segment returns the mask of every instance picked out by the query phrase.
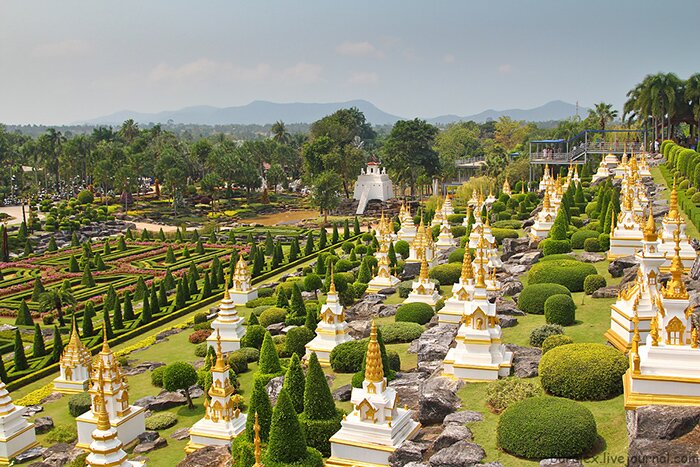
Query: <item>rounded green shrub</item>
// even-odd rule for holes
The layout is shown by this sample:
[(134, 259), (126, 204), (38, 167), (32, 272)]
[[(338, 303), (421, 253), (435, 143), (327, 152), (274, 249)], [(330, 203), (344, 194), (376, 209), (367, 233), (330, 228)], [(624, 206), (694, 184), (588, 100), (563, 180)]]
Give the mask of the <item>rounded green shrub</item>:
[(169, 412), (163, 412), (154, 414), (149, 417), (145, 419), (145, 426), (147, 430), (156, 430), (154, 431), (163, 430), (169, 428), (177, 424), (177, 417), (173, 414)]
[(465, 248), (456, 248), (448, 257), (448, 263), (460, 263), (463, 261), (465, 252)]
[(270, 307), (261, 313), (258, 319), (260, 325), (266, 328), (271, 325), (284, 322), (288, 311), (283, 308), (275, 307)]
[(305, 345), (315, 337), (315, 333), (305, 326), (298, 326), (300, 327), (293, 328), (287, 333), (285, 341), (285, 352), (290, 355), (296, 353), (300, 358), (304, 356), (306, 352)]
[(248, 371), (248, 360), (247, 355), (238, 351), (235, 351), (230, 353), (228, 360), (229, 365), (237, 375), (238, 374)]
[(338, 345), (333, 349), (330, 355), (330, 363), (333, 370), (339, 373), (355, 373), (361, 369), (367, 346), (367, 339), (349, 341)]
[(522, 228), (522, 221), (514, 220), (499, 220), (501, 221), (494, 222), (492, 226), (493, 228), (508, 229), (516, 230)]
[(577, 400), (606, 400), (623, 393), (623, 376), (628, 368), (628, 360), (624, 354), (612, 347), (602, 344), (584, 343), (564, 345), (554, 348), (543, 355), (539, 365), (539, 373), (542, 386), (548, 393), (559, 396)]
[[(161, 388), (163, 387), (163, 375), (165, 370), (165, 366), (161, 366), (151, 371), (151, 382), (153, 386)], [(206, 343), (203, 344), (206, 346)]]
[(407, 298), (409, 294), (412, 290), (412, 281), (408, 280), (409, 281), (404, 281), (397, 284), (396, 288), (400, 298)]
[(350, 271), (354, 267), (352, 262), (346, 259), (340, 259), (334, 263), (334, 268), (335, 272), (345, 272)]
[(89, 204), (93, 202), (94, 200), (94, 196), (92, 192), (88, 190), (83, 190), (78, 193), (77, 198), (77, 199), (80, 204)]
[(598, 239), (598, 235), (597, 234), (595, 238), (587, 238), (585, 239), (583, 247), (584, 251), (589, 252), (598, 252), (602, 251), (601, 245)]
[(543, 262), (533, 265), (528, 274), (528, 284), (554, 283), (562, 285), (572, 292), (578, 292), (583, 291), (583, 283), (586, 276), (597, 273), (596, 268), (591, 264), (568, 259), (563, 260)]
[(81, 394), (76, 394), (70, 397), (68, 404), (69, 412), (73, 417), (77, 417), (90, 410), (91, 404), (91, 396), (87, 393), (79, 393)]
[(239, 353), (245, 356), (248, 363), (255, 362), (259, 360), (260, 353), (259, 349), (254, 348), (250, 347), (242, 347), (235, 352)]
[(700, 192), (693, 194), (691, 198), (691, 202), (695, 204), (700, 204)]
[(593, 294), (597, 290), (607, 286), (606, 279), (602, 276), (598, 274), (592, 274), (585, 277), (584, 283), (584, 290), (585, 294), (589, 295)]
[(509, 377), (489, 383), (486, 393), (486, 405), (496, 413), (500, 413), (511, 405), (524, 399), (542, 395), (542, 389), (536, 384), (517, 377)]
[(448, 222), (452, 224), (460, 224), (464, 221), (465, 215), (466, 214), (451, 214), (453, 215), (448, 215), (447, 218)]
[(568, 326), (574, 324), (575, 320), (576, 305), (570, 295), (562, 294), (558, 294), (550, 297), (546, 300), (544, 305), (546, 322), (550, 324), (558, 324), (564, 326)]
[(561, 325), (553, 324), (546, 324), (532, 330), (530, 334), (530, 345), (534, 347), (541, 347), (545, 339), (551, 336), (564, 334), (564, 330)]
[(598, 237), (598, 239), (600, 251), (606, 251), (610, 249), (610, 234), (608, 233), (601, 233)]
[(559, 294), (571, 294), (567, 288), (559, 284), (547, 283), (545, 284), (535, 284), (526, 286), (522, 291), (518, 297), (518, 308), (528, 313), (535, 314), (544, 314), (544, 305), (547, 299), (551, 296)]
[(396, 322), (407, 322), (416, 323), (423, 325), (429, 322), (432, 318), (434, 314), (433, 308), (429, 305), (419, 302), (400, 305), (394, 318)]
[(584, 248), (584, 243), (586, 239), (592, 238), (597, 239), (599, 233), (593, 231), (584, 229), (584, 230), (575, 231), (571, 238), (571, 247), (574, 249), (580, 249)]
[(440, 285), (450, 285), (458, 282), (461, 274), (461, 263), (447, 263), (449, 264), (444, 264), (433, 267), (429, 272), (429, 278), (439, 281)]
[(682, 181), (681, 181), (677, 188), (680, 190), (685, 190), (687, 189), (689, 185), (689, 181), (687, 179)]
[(543, 354), (556, 347), (564, 345), (571, 344), (574, 342), (572, 338), (562, 334), (557, 335), (552, 335), (548, 337), (543, 341), (542, 346), (542, 350)]
[(242, 337), (241, 342), (241, 346), (246, 347), (250, 347), (254, 348), (258, 350), (261, 348), (263, 340), (267, 331), (264, 327), (258, 324), (259, 325), (251, 325), (247, 326), (246, 334)]
[(67, 425), (63, 424), (56, 426), (50, 431), (46, 437), (46, 441), (53, 444), (62, 443), (71, 443), (77, 439), (77, 431), (74, 425)]
[(246, 308), (255, 308), (261, 306), (272, 306), (276, 304), (276, 297), (271, 296), (267, 297), (262, 297), (251, 300), (246, 303)]
[(403, 240), (399, 240), (394, 244), (394, 248), (396, 253), (401, 255), (401, 257), (405, 259), (408, 258), (409, 254), (409, 243)]
[(497, 430), (497, 443), (500, 448), (513, 455), (529, 459), (558, 458), (577, 458), (592, 450), (597, 438), (597, 429), (595, 420), (589, 409), (577, 402), (555, 397), (541, 396), (525, 399), (510, 406), (499, 418)]
[(567, 253), (572, 251), (571, 241), (567, 239), (565, 240), (556, 240), (548, 238), (541, 241), (538, 247), (542, 249), (543, 255), (547, 256), (547, 255)]
[(207, 323), (207, 313), (203, 312), (199, 312), (194, 315), (193, 321), (194, 323), (195, 324)]
[(502, 245), (503, 239), (508, 238), (518, 238), (519, 236), (517, 231), (513, 229), (497, 228), (492, 228), (492, 233), (498, 245)]
[(381, 331), (385, 344), (402, 343), (410, 342), (418, 338), (426, 330), (423, 326), (417, 323), (411, 322), (397, 322), (388, 324), (380, 326)]
[(195, 356), (200, 357), (205, 357), (207, 353), (208, 347), (207, 343), (206, 342), (202, 342), (195, 347), (195, 353), (194, 351)]

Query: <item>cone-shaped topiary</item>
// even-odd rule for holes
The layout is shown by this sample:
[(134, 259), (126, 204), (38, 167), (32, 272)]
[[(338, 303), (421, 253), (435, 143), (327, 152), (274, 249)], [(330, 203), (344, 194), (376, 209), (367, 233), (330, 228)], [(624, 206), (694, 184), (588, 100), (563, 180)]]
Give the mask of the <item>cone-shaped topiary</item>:
[(276, 306), (280, 308), (285, 308), (285, 309), (289, 307), (289, 303), (284, 287), (278, 287), (277, 292), (277, 297)]
[(202, 299), (210, 297), (212, 294), (212, 290), (210, 281), (209, 276), (209, 272), (205, 271), (204, 275), (202, 293)]
[(160, 308), (158, 294), (156, 289), (155, 281), (152, 285), (150, 293), (151, 316), (154, 316), (160, 313)]
[(103, 260), (99, 252), (95, 254), (95, 267), (97, 271), (103, 271), (107, 269), (107, 267)]
[(301, 291), (297, 283), (294, 283), (292, 290), (291, 300), (289, 305), (290, 315), (297, 317), (306, 317), (306, 307), (303, 299), (301, 293)]
[(270, 257), (273, 253), (274, 249), (274, 245), (272, 236), (269, 230), (268, 230), (266, 234), (265, 242), (264, 246), (265, 250), (265, 255)]
[(306, 377), (304, 396), (304, 412), (307, 419), (312, 420), (326, 420), (336, 418), (336, 407), (328, 384), (315, 352), (311, 354), (308, 363), (308, 369)]
[(188, 291), (190, 296), (195, 295), (199, 293), (197, 282), (195, 276), (189, 274)]
[(288, 393), (297, 413), (302, 413), (304, 410), (305, 377), (298, 354), (294, 353), (291, 358), (289, 366), (284, 379), (283, 387)]
[(333, 225), (331, 241), (331, 244), (335, 244), (338, 243), (339, 239), (339, 236), (337, 223), (334, 222)]
[(348, 240), (351, 236), (350, 233), (349, 222), (347, 218), (344, 221), (343, 238), (344, 240)]
[(95, 315), (94, 305), (92, 301), (87, 301), (84, 310), (82, 320), (82, 335), (85, 337), (91, 337), (94, 333), (93, 323), (92, 319)]
[(113, 329), (118, 330), (123, 329), (123, 318), (122, 309), (119, 297), (117, 297), (114, 307), (112, 315), (113, 315)]
[(15, 372), (22, 371), (28, 369), (28, 365), (27, 360), (24, 349), (24, 344), (21, 338), (20, 332), (16, 328), (14, 339), (14, 366)]
[(120, 251), (125, 251), (127, 250), (127, 246), (125, 241), (125, 237), (122, 235), (120, 235), (117, 240), (117, 250)]
[(152, 318), (151, 311), (150, 301), (148, 296), (145, 296), (143, 300), (142, 311), (140, 317), (140, 322), (141, 324), (145, 324), (151, 321)]
[(90, 264), (87, 260), (83, 269), (81, 283), (82, 286), (89, 288), (95, 287), (95, 282), (90, 268)]
[(167, 264), (171, 264), (176, 262), (176, 259), (172, 245), (168, 245), (167, 251), (166, 252), (166, 256), (164, 262)]
[(107, 240), (106, 239), (103, 248), (103, 254), (106, 255), (110, 255), (111, 253), (111, 246), (109, 241)]
[(38, 301), (41, 294), (45, 292), (45, 289), (42, 282), (40, 277), (36, 277), (34, 283), (34, 287), (32, 293), (31, 299), (34, 303)]
[(560, 209), (557, 215), (549, 233), (548, 238), (556, 240), (567, 240), (567, 222), (565, 212), (563, 209)]
[(168, 305), (168, 301), (166, 288), (165, 283), (164, 281), (161, 281), (158, 293), (158, 303), (160, 307), (163, 307)]
[(365, 257), (361, 262), (360, 268), (358, 273), (357, 280), (358, 282), (366, 284), (370, 282), (371, 278), (371, 273), (368, 261), (368, 257)]
[(299, 255), (300, 249), (297, 237), (294, 237), (291, 242), (290, 246), (289, 255), (289, 261), (291, 262), (295, 261), (298, 257)]
[(137, 282), (134, 292), (133, 300), (138, 301), (142, 300), (146, 295), (149, 291), (142, 276), (139, 276)]
[(286, 390), (282, 389), (279, 395), (277, 403), (273, 411), (269, 437), (269, 443), (266, 452), (266, 459), (273, 462), (286, 463), (290, 464), (302, 461), (307, 457), (306, 439), (302, 430), (295, 410), (289, 395)]
[(277, 374), (281, 372), (282, 370), (276, 348), (273, 339), (269, 332), (266, 332), (260, 352), (259, 364), (258, 369), (258, 373), (265, 375)]
[(309, 231), (307, 238), (307, 240), (305, 245), (304, 256), (307, 256), (311, 254), (314, 250), (315, 249), (314, 244), (314, 240), (313, 233)]
[(38, 323), (35, 324), (33, 347), (32, 354), (33, 357), (41, 357), (46, 355), (46, 351), (44, 339), (42, 334), (41, 329)]
[(15, 325), (21, 325), (28, 326), (33, 324), (33, 322), (30, 311), (27, 304), (25, 300), (21, 300), (20, 304), (15, 322)]
[(74, 273), (76, 273), (80, 271), (79, 265), (74, 255), (71, 255), (69, 261), (69, 272)]
[(105, 309), (109, 310), (114, 308), (114, 304), (116, 300), (117, 297), (116, 292), (112, 284), (110, 284), (108, 288), (107, 293), (103, 301), (103, 309)]
[(113, 338), (115, 336), (114, 335), (109, 317), (109, 315), (108, 310), (104, 309), (103, 310), (103, 326), (108, 340)]
[(201, 239), (198, 239), (196, 245), (195, 252), (198, 254), (204, 254), (205, 252), (204, 246)]
[(126, 291), (124, 299), (123, 320), (126, 321), (130, 321), (135, 318), (134, 313), (133, 304), (130, 293)]
[(186, 305), (186, 301), (185, 294), (183, 286), (184, 281), (180, 280), (178, 283), (177, 288), (175, 300), (175, 308), (176, 310), (181, 309)]
[(51, 361), (55, 363), (59, 361), (63, 353), (63, 348), (64, 350), (63, 344), (62, 337), (59, 329), (57, 325), (54, 327), (53, 346), (51, 358)]
[[(265, 385), (263, 381), (255, 380), (252, 394), (250, 398), (248, 410), (248, 414), (258, 414), (258, 420), (260, 427), (260, 438), (262, 442), (266, 442), (269, 438), (270, 428), (272, 417), (272, 406)], [(248, 416), (246, 423), (246, 438), (252, 442), (255, 435), (253, 428), (255, 416)]]

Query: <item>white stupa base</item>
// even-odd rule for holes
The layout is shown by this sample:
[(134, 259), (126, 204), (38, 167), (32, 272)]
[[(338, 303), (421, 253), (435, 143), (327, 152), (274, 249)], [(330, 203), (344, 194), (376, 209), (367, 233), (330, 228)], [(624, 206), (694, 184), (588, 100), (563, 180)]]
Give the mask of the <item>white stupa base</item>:
[(535, 241), (539, 241), (547, 238), (554, 222), (543, 222), (537, 221), (531, 226), (529, 234), (530, 238)]
[(496, 380), (500, 377), (506, 377), (510, 375), (513, 356), (512, 352), (505, 351), (500, 343), (495, 344), (470, 346), (475, 352), (456, 347), (449, 350), (443, 364), (443, 373), (445, 376), (452, 377), (466, 381), (491, 381)]
[(335, 334), (320, 332), (324, 330), (317, 329), (317, 333), (316, 337), (306, 344), (306, 352), (304, 356), (305, 362), (310, 357), (312, 352), (316, 353), (319, 362), (322, 366), (326, 367), (330, 366), (330, 354), (335, 347), (339, 344), (353, 340), (352, 336), (344, 332)]
[(222, 351), (225, 354), (235, 351), (240, 349), (240, 340), (246, 333), (246, 328), (243, 324), (244, 320), (240, 318), (232, 322), (223, 321), (218, 318), (210, 324), (214, 331), (207, 339), (207, 343), (208, 347), (215, 349), (217, 348), (217, 329), (219, 333)]
[(8, 464), (11, 459), (17, 455), (37, 445), (37, 443), (34, 423), (29, 423), (23, 416), (26, 410), (24, 406), (15, 406), (15, 410), (5, 415), (0, 416), (0, 425), (2, 429), (0, 431), (0, 463)]
[(599, 180), (604, 179), (610, 176), (610, 171), (607, 169), (599, 167), (598, 171), (593, 175), (591, 184)]
[(637, 375), (633, 374), (631, 369), (628, 369), (624, 377), (624, 405), (626, 410), (632, 410), (645, 405), (700, 406), (700, 378), (689, 378), (667, 377), (660, 375), (653, 375), (645, 374), (644, 371)]
[(242, 413), (236, 418), (228, 421), (220, 420), (217, 423), (207, 419), (201, 419), (192, 426), (189, 431), (190, 436), (190, 440), (185, 448), (185, 452), (189, 453), (207, 446), (218, 446), (225, 445), (230, 446), (233, 440), (245, 430), (246, 425), (247, 415)]
[(407, 298), (403, 302), (404, 304), (420, 302), (425, 303), (433, 307), (437, 304), (441, 297), (437, 291), (435, 291), (429, 295), (419, 294), (414, 292), (410, 292)]
[(342, 467), (356, 467), (389, 466), (389, 456), (405, 441), (413, 438), (422, 425), (410, 418), (410, 411), (403, 409), (398, 409), (398, 415), (392, 422), (391, 427), (387, 424), (373, 424), (348, 419), (341, 422), (342, 428), (330, 438), (331, 446), (331, 456), (326, 462), (325, 466)]
[(442, 238), (438, 237), (438, 240), (435, 245), (436, 245), (437, 249), (442, 250), (447, 250), (456, 246), (456, 242), (454, 238), (451, 236), (446, 236)]
[(451, 297), (445, 301), (445, 305), (438, 313), (439, 323), (456, 324), (460, 323), (464, 314), (465, 308), (465, 304), (467, 302), (459, 300), (453, 297)]
[[(626, 310), (620, 309), (615, 303), (611, 307), (611, 327), (605, 334), (606, 340), (619, 350), (625, 353), (630, 350), (634, 331), (634, 324), (632, 320), (634, 313), (632, 310)], [(638, 318), (639, 316), (638, 328), (640, 336), (640, 343), (645, 343), (651, 328), (651, 320), (655, 313), (654, 309), (646, 312), (638, 309)]]
[[(124, 445), (127, 445), (136, 439), (140, 433), (145, 432), (145, 409), (142, 407), (131, 405), (129, 413), (122, 417), (114, 417), (110, 418), (110, 425), (117, 430), (118, 437)], [(97, 423), (97, 419), (91, 410), (79, 416), (76, 420), (77, 422), (78, 439), (77, 446), (83, 449), (87, 449), (92, 441), (92, 432), (96, 429)]]
[(55, 378), (53, 382), (55, 392), (56, 391), (65, 394), (76, 394), (88, 391), (89, 385), (89, 379), (79, 380), (75, 381), (63, 379), (59, 377)]
[(258, 298), (258, 293), (257, 289), (252, 289), (248, 291), (236, 291), (230, 288), (229, 293), (230, 297), (234, 304), (239, 305), (244, 305), (250, 301)]
[(391, 274), (389, 277), (375, 277), (371, 279), (366, 290), (367, 293), (375, 293), (383, 289), (395, 287), (401, 280)]
[[(642, 248), (643, 235), (641, 231), (637, 232), (627, 233), (625, 238), (610, 238), (610, 248), (607, 255), (608, 260), (612, 260), (618, 258), (626, 256), (633, 255)], [(638, 232), (638, 236), (634, 235)]]

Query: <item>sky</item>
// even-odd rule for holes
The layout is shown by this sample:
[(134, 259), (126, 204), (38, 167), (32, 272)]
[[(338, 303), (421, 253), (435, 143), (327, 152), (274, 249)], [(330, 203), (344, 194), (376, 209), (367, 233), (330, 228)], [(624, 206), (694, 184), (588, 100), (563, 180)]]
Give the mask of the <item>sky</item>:
[(368, 100), (384, 111), (407, 118), (473, 114), (488, 109), (531, 108), (558, 99), (586, 107), (605, 100), (620, 110), (627, 92), (647, 74), (673, 71), (683, 78), (700, 71), (696, 33), (700, 11), (699, 0), (585, 0), (483, 0), (439, 1), (229, 0), (0, 0), (0, 123), (65, 124), (126, 110), (155, 112), (195, 105), (234, 106), (261, 99), (276, 102), (335, 102), (356, 99)]

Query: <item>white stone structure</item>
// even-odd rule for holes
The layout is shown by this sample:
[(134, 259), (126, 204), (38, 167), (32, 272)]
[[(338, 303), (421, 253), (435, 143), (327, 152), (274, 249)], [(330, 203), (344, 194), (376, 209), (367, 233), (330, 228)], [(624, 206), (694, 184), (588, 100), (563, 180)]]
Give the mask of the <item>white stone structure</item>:
[(222, 348), (222, 342), (217, 330), (217, 338), (216, 361), (211, 368), (212, 384), (208, 392), (209, 398), (204, 402), (205, 412), (204, 417), (195, 423), (189, 430), (190, 440), (184, 450), (189, 453), (207, 446), (217, 446), (224, 445), (231, 446), (232, 441), (245, 430), (247, 417), (245, 414), (241, 413), (240, 406), (242, 399), (240, 395), (236, 394), (229, 377), (230, 368), (225, 359)]
[(414, 280), (412, 284), (412, 290), (404, 301), (403, 304), (419, 302), (425, 303), (433, 307), (437, 304), (437, 302), (441, 297), (439, 291), (436, 287), (435, 283), (429, 279), (429, 269), (427, 260), (423, 256), (421, 264), (420, 274), (418, 280)]
[(232, 300), (236, 305), (244, 305), (249, 301), (258, 298), (258, 290), (252, 287), (252, 277), (247, 264), (242, 255), (239, 255), (239, 258), (236, 264), (229, 293)]
[(92, 372), (90, 393), (92, 402), (91, 409), (77, 418), (78, 438), (77, 446), (84, 449), (88, 448), (92, 440), (92, 433), (97, 424), (100, 398), (100, 394), (104, 394), (104, 401), (111, 426), (117, 430), (119, 439), (125, 444), (129, 444), (145, 431), (145, 409), (139, 406), (129, 405), (128, 384), (125, 376), (123, 376), (121, 367), (108, 345), (105, 331), (103, 346), (93, 366)]
[(450, 349), (445, 357), (443, 370), (445, 375), (458, 378), (467, 381), (487, 381), (509, 376), (511, 369), (513, 356), (512, 352), (507, 351), (502, 341), (502, 332), (496, 314), (496, 304), (488, 299), (484, 268), (480, 266), (472, 299), (466, 302), (464, 313), (456, 339), (456, 346)]
[(542, 210), (537, 215), (537, 217), (533, 225), (531, 226), (529, 234), (530, 238), (535, 241), (539, 241), (547, 238), (551, 229), (557, 214), (557, 208), (552, 205), (550, 199), (549, 192), (545, 190)]
[(596, 182), (598, 180), (603, 179), (609, 177), (611, 173), (606, 164), (605, 159), (603, 159), (600, 163), (595, 174), (593, 175), (592, 179), (592, 183)]
[(26, 407), (14, 405), (4, 382), (0, 380), (0, 463), (8, 464), (12, 458), (37, 445), (35, 429), (34, 424), (27, 421), (24, 417), (26, 411)]
[(217, 343), (217, 336), (221, 335), (222, 348), (224, 353), (227, 354), (233, 351), (240, 349), (240, 340), (246, 333), (246, 328), (243, 324), (245, 319), (239, 316), (236, 309), (236, 305), (230, 296), (228, 287), (226, 286), (224, 292), (224, 296), (219, 306), (219, 311), (217, 317), (210, 325), (214, 331), (207, 339), (208, 347), (216, 349)]
[(391, 274), (389, 259), (387, 254), (381, 254), (379, 251), (376, 255), (378, 256), (378, 262), (377, 273), (370, 281), (366, 290), (369, 293), (375, 293), (383, 289), (388, 288), (395, 287), (401, 280)]
[(420, 428), (420, 424), (412, 419), (409, 410), (398, 408), (399, 400), (396, 391), (387, 385), (382, 364), (380, 348), (377, 339), (377, 325), (373, 322), (366, 356), (365, 375), (362, 388), (353, 388), (351, 398), (353, 409), (341, 422), (341, 429), (330, 438), (331, 446), (331, 456), (324, 465), (332, 467), (371, 466), (389, 466), (389, 456), (405, 441), (412, 439)]
[[(675, 235), (675, 249), (670, 270), (672, 277), (661, 291), (656, 314), (651, 321), (651, 328), (646, 340), (646, 346), (639, 347), (640, 338), (639, 331), (635, 325), (632, 347), (629, 354), (630, 366), (624, 377), (624, 401), (626, 409), (634, 409), (643, 405), (665, 405), (700, 406), (700, 349), (698, 343), (698, 325), (697, 318), (690, 303), (689, 295), (682, 278), (684, 268), (680, 255), (680, 228)], [(639, 319), (634, 317), (635, 323)]]
[(466, 302), (472, 299), (474, 291), (474, 272), (470, 253), (466, 251), (463, 259), (461, 273), (459, 281), (452, 286), (452, 296), (445, 301), (445, 305), (442, 309), (438, 311), (438, 318), (440, 323), (445, 323), (456, 324), (460, 323), (464, 314)]
[(417, 232), (409, 207), (404, 203), (403, 203), (399, 214), (401, 226), (397, 234), (397, 239), (405, 241), (409, 243), (413, 242)]
[(421, 216), (421, 221), (413, 241), (409, 245), (409, 256), (406, 260), (406, 262), (420, 262), (424, 257), (430, 265), (435, 259), (435, 248), (431, 233), (426, 229)]
[(610, 261), (620, 257), (634, 255), (638, 249), (642, 247), (643, 234), (640, 219), (634, 212), (631, 189), (622, 194), (623, 200), (621, 208), (622, 210), (618, 216), (616, 223), (614, 217), (611, 223), (610, 242), (610, 248), (607, 256)]
[(321, 366), (330, 366), (330, 353), (339, 344), (353, 340), (353, 338), (347, 333), (348, 326), (345, 320), (345, 315), (343, 306), (339, 302), (334, 281), (334, 273), (331, 268), (331, 282), (325, 303), (322, 307), (320, 313), (321, 320), (319, 322), (316, 329), (316, 336), (309, 342), (305, 346), (306, 350), (304, 360), (308, 360), (315, 351)]
[(651, 210), (645, 226), (642, 247), (634, 254), (639, 265), (638, 274), (634, 282), (630, 283), (619, 292), (617, 301), (611, 307), (611, 321), (610, 328), (605, 335), (608, 341), (617, 348), (626, 353), (631, 348), (634, 330), (634, 318), (637, 318), (637, 329), (641, 338), (641, 342), (645, 342), (651, 326), (651, 321), (657, 311), (657, 303), (660, 293), (660, 283), (658, 279), (660, 275), (660, 267), (665, 260), (665, 254), (659, 250), (660, 243)]
[(448, 192), (445, 197), (444, 201), (442, 205), (442, 212), (444, 217), (447, 218), (447, 216), (454, 215), (455, 213), (451, 195)]
[(81, 341), (77, 329), (75, 317), (73, 315), (72, 330), (70, 340), (63, 352), (60, 362), (60, 374), (53, 382), (55, 391), (67, 394), (72, 394), (84, 392), (88, 390), (90, 379), (92, 356), (90, 352)]
[(444, 217), (440, 227), (440, 232), (438, 236), (438, 239), (435, 245), (439, 250), (447, 250), (456, 246), (454, 237), (452, 233), (451, 228), (449, 224)]
[(662, 218), (661, 247), (661, 251), (666, 254), (666, 260), (661, 268), (661, 272), (669, 272), (675, 249), (674, 231), (680, 229), (680, 257), (684, 268), (684, 272), (689, 273), (697, 254), (690, 244), (688, 236), (685, 232), (686, 228), (686, 224), (680, 212), (678, 204), (678, 196), (676, 188), (675, 178), (670, 198), (669, 209), (668, 213)]
[(371, 200), (375, 200), (386, 201), (394, 197), (393, 185), (389, 177), (386, 172), (386, 169), (380, 168), (380, 164), (376, 162), (368, 162), (366, 170), (362, 169), (355, 184), (354, 193), (354, 199), (359, 201), (359, 203), (356, 214), (360, 215), (364, 213), (367, 203)]
[(543, 175), (539, 183), (538, 187), (539, 191), (545, 191), (548, 187), (551, 181), (552, 181), (552, 177), (550, 169), (548, 165), (549, 164), (545, 164)]

